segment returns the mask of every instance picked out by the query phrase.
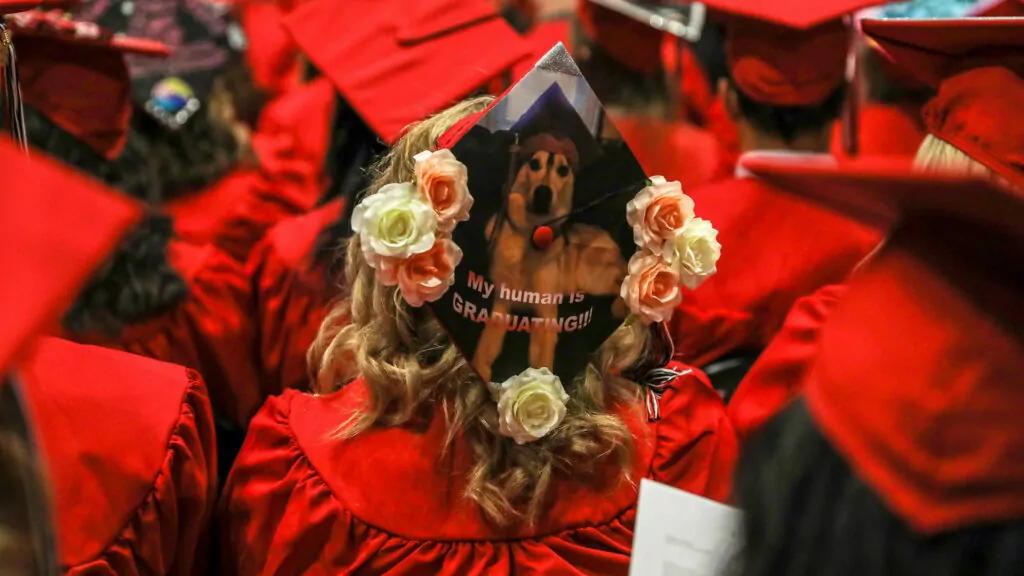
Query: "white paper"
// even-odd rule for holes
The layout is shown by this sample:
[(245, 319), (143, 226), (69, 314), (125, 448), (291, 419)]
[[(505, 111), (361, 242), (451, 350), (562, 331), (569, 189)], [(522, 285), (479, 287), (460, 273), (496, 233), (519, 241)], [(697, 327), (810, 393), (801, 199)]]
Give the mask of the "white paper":
[(641, 482), (630, 572), (631, 576), (727, 576), (740, 549), (742, 515), (740, 510), (646, 479)]

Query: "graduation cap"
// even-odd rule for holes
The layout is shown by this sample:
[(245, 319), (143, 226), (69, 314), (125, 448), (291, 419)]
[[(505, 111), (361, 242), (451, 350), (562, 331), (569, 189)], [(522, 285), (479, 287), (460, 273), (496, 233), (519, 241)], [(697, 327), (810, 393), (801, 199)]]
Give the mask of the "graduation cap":
[(836, 168), (789, 158), (747, 157), (744, 167), (774, 186), (869, 223), (896, 227), (878, 253), (859, 270), (822, 332), (817, 357), (806, 382), (805, 402), (820, 431), (889, 509), (917, 532), (929, 535), (952, 529), (1024, 519), (1024, 423), (1019, 414), (1024, 398), (1021, 376), (1024, 372), (1024, 316), (1020, 305), (1024, 289), (1019, 263), (1024, 254), (1024, 196), (990, 181), (909, 172), (896, 162), (858, 161)]
[[(382, 3), (376, 0), (314, 0), (297, 8), (288, 15), (284, 23), (294, 40), (317, 68), (328, 77), (350, 106), (355, 109), (370, 128), (388, 144), (393, 144), (409, 125), (464, 98), (506, 72), (528, 52), (528, 47), (488, 0), (405, 0)], [(345, 23), (343, 33), (339, 33), (338, 22)]]
[(938, 89), (938, 94), (924, 108), (923, 115), (928, 131), (986, 166), (1020, 189), (1024, 190), (1024, 103), (1024, 19), (1002, 18), (963, 18), (936, 20), (864, 20), (861, 27), (896, 63)]
[(118, 2), (107, 0), (86, 0), (81, 8), (75, 11), (76, 18), (98, 24), (117, 33), (156, 41), (169, 45), (173, 52), (169, 58), (156, 58), (142, 54), (129, 55), (128, 62), (134, 100), (159, 122), (169, 129), (177, 129), (186, 123), (212, 95), (215, 80), (232, 60), (234, 54), (244, 50), (245, 38), (240, 27), (229, 20), (228, 4), (211, 0), (122, 0)]
[(704, 3), (710, 11), (723, 19), (727, 25), (726, 53), (728, 66), (735, 86), (749, 97), (757, 101), (776, 106), (805, 106), (819, 103), (837, 88), (848, 75), (847, 60), (850, 50), (851, 31), (841, 22), (844, 17), (869, 6), (881, 4), (883, 0), (824, 0), (813, 2), (802, 0), (709, 0)]
[(990, 0), (981, 2), (969, 15), (979, 17), (1024, 17), (1024, 0)]
[(454, 284), (430, 307), (457, 347), (485, 382), (503, 382), (530, 368), (548, 368), (566, 385), (582, 372), (593, 354), (620, 325), (624, 316), (612, 313), (631, 256), (637, 251), (631, 228), (625, 220), (627, 202), (646, 185), (646, 175), (629, 150), (620, 142), (602, 142), (598, 136), (601, 122), (607, 122), (601, 105), (561, 43), (551, 50), (526, 76), (487, 109), (456, 124), (438, 140), (438, 148), (449, 148), (466, 166), (474, 202), (467, 221), (455, 228), (451, 238), (465, 253), (454, 273)]
[(131, 84), (125, 57), (132, 54), (155, 58), (166, 58), (170, 52), (169, 47), (153, 40), (120, 36), (93, 23), (70, 20), (59, 10), (44, 11), (36, 10), (15, 15), (9, 21), (17, 46), (19, 62), (19, 77), (23, 101), (48, 118), (55, 124), (109, 159), (116, 157), (125, 145), (132, 109)]

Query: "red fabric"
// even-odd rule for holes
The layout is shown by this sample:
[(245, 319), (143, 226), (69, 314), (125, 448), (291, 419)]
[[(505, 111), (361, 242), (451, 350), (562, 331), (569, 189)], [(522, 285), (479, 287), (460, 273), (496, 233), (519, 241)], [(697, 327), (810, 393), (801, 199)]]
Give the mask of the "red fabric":
[(8, 139), (0, 137), (0, 160), (9, 188), (0, 197), (0, 274), (9, 281), (0, 282), (3, 323), (0, 332), (0, 369), (6, 369), (20, 354), (24, 345), (36, 334), (50, 329), (75, 298), (81, 286), (104, 261), (126, 231), (136, 223), (141, 215), (141, 207), (116, 192), (108, 190), (98, 183), (43, 157), (30, 158)]
[(830, 212), (789, 196), (780, 190), (753, 178), (733, 178), (688, 192), (695, 202), (697, 215), (710, 221), (718, 231), (722, 252), (717, 273), (695, 291), (687, 294), (669, 324), (675, 342), (676, 358), (693, 365), (703, 366), (732, 352), (762, 350), (776, 334), (796, 300), (826, 285), (843, 282), (856, 265), (875, 248), (881, 238), (879, 234)]
[(198, 247), (172, 241), (169, 254), (171, 264), (188, 283), (189, 295), (173, 309), (147, 321), (127, 327), (114, 339), (95, 334), (72, 335), (72, 340), (99, 345), (185, 366), (201, 372), (209, 390), (212, 403), (218, 414), (243, 427), (258, 409), (261, 402), (252, 352), (255, 348), (255, 328), (252, 317), (252, 296), (241, 265), (212, 247)]
[(993, 66), (974, 69), (944, 80), (937, 96), (927, 104), (923, 112), (924, 120), (930, 133), (951, 144), (998, 174), (1020, 190), (1024, 190), (1024, 109), (1024, 78), (1006, 68)]
[(35, 8), (42, 4), (42, 0), (0, 0), (0, 14), (6, 15), (21, 12)]
[(983, 5), (981, 9), (977, 9), (970, 15), (978, 17), (1024, 17), (1024, 1), (1020, 0), (995, 0), (997, 1)]
[(661, 175), (671, 181), (679, 181), (686, 190), (716, 181), (728, 176), (733, 171), (725, 166), (719, 142), (708, 132), (685, 123), (674, 123), (655, 118), (631, 116), (613, 116), (613, 123), (648, 175)]
[(301, 85), (301, 68), (298, 48), (287, 33), (282, 23), (283, 17), (298, 3), (290, 0), (275, 1), (269, 0), (247, 0), (238, 4), (236, 12), (247, 39), (246, 58), (255, 84), (272, 95), (282, 95)]
[[(47, 12), (35, 11), (19, 15), (12, 20), (16, 41), (18, 73), (24, 103), (40, 112), (61, 128), (109, 159), (115, 158), (125, 145), (132, 108), (131, 83), (124, 55), (130, 53), (161, 56), (169, 55), (169, 48), (161, 43), (140, 39), (116, 37), (95, 25), (66, 20), (60, 10)], [(95, 34), (84, 35), (78, 30), (83, 25)]]
[(119, 352), (48, 338), (40, 339), (20, 370), (29, 412), (38, 435), (52, 498), (61, 570), (66, 574), (192, 574), (203, 573), (210, 517), (216, 495), (216, 466), (213, 422), (205, 388), (197, 374), (185, 368)]
[[(915, 157), (920, 146), (927, 134), (919, 111), (905, 107), (882, 104), (862, 104), (859, 109), (858, 126), (858, 155), (869, 156), (893, 156), (905, 158), (909, 161)], [(831, 149), (832, 155), (840, 159), (848, 159), (842, 145), (842, 126), (837, 121), (834, 125)]]
[(253, 252), (247, 266), (247, 273), (252, 283), (259, 336), (258, 367), (263, 397), (278, 394), (289, 388), (309, 390), (309, 381), (306, 353), (326, 315), (328, 303), (337, 295), (329, 291), (333, 285), (324, 276), (324, 270), (313, 261), (313, 251), (318, 235), (339, 217), (343, 203), (337, 200), (311, 213), (283, 222), (270, 231)]
[(817, 354), (822, 326), (847, 289), (846, 285), (831, 285), (823, 288), (810, 295), (797, 300), (780, 330), (742, 381), (728, 404), (727, 411), (741, 441), (747, 441), (767, 422), (803, 392), (805, 380), (812, 363)]
[[(552, 482), (552, 501), (537, 526), (501, 530), (486, 523), (476, 506), (460, 496), (470, 456), (466, 443), (458, 438), (445, 457), (440, 455), (446, 426), (438, 409), (428, 427), (418, 432), (408, 428), (375, 429), (348, 441), (331, 436), (367, 391), (359, 380), (334, 395), (315, 397), (291, 391), (269, 401), (252, 423), (250, 433), (228, 481), (219, 509), (223, 531), (223, 574), (323, 573), (454, 574), (502, 573), (531, 574), (627, 574), (637, 493), (635, 484), (624, 482), (606, 488), (569, 481), (556, 475)], [(664, 418), (654, 425), (638, 420), (640, 405), (621, 411), (636, 438), (637, 450), (634, 479), (646, 477), (719, 500), (726, 498), (737, 445), (720, 401), (702, 375), (692, 372), (677, 379), (662, 401)], [(619, 472), (608, 467), (598, 470), (608, 479)]]
[[(419, 0), (383, 4), (375, 0), (316, 0), (297, 7), (286, 19), (286, 25), (296, 43), (334, 85), (372, 130), (389, 144), (393, 144), (409, 125), (460, 100), (510, 68), (529, 51), (520, 37), (496, 12), (488, 0)], [(339, 34), (339, 23), (345, 23), (344, 33)]]
[(594, 44), (599, 45), (606, 54), (621, 64), (635, 71), (650, 75), (661, 68), (661, 46), (663, 33), (651, 27), (631, 18), (587, 0), (577, 0), (577, 18), (586, 37)]
[(849, 33), (844, 25), (838, 21), (808, 30), (795, 31), (790, 28), (765, 24), (737, 24), (729, 28), (726, 43), (726, 55), (733, 82), (744, 94), (756, 101), (778, 106), (807, 106), (821, 102), (844, 81), (846, 60), (849, 48)]

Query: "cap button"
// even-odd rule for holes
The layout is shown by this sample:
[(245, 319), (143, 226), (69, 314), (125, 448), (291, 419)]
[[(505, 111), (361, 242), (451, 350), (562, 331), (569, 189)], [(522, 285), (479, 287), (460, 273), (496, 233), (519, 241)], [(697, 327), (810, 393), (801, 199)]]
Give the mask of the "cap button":
[(546, 226), (538, 226), (533, 233), (533, 244), (537, 249), (542, 251), (547, 249), (554, 242), (554, 233), (550, 227)]

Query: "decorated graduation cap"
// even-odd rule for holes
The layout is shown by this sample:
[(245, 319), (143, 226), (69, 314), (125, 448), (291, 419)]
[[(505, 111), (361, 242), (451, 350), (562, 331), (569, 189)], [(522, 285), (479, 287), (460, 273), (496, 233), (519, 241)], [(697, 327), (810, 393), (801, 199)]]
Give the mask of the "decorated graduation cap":
[(1024, 283), (1018, 264), (1024, 253), (1024, 197), (989, 180), (968, 180), (933, 174), (908, 174), (905, 167), (862, 161), (837, 169), (792, 160), (753, 158), (743, 163), (751, 172), (782, 189), (821, 203), (870, 224), (896, 225), (886, 244), (858, 273), (821, 334), (818, 356), (810, 371), (805, 394), (807, 407), (822, 433), (890, 509), (916, 531), (925, 534), (1024, 518), (1024, 421), (1019, 417), (1024, 390), (1019, 381), (1024, 370), (1024, 314), (1020, 305)]
[(115, 32), (134, 37), (150, 39), (168, 45), (172, 50), (170, 58), (154, 58), (141, 54), (129, 55), (128, 60), (134, 98), (149, 114), (169, 129), (179, 129), (211, 98), (216, 79), (236, 54), (245, 48), (245, 38), (240, 27), (229, 20), (229, 4), (216, 0), (86, 0), (75, 13), (76, 18), (96, 23)]
[[(566, 401), (562, 389), (582, 374), (593, 354), (625, 320), (655, 325), (668, 319), (682, 298), (682, 286), (694, 288), (714, 272), (719, 250), (711, 224), (694, 216), (693, 203), (677, 183), (646, 175), (609, 121), (604, 110), (561, 43), (542, 58), (528, 74), (488, 108), (457, 123), (438, 139), (437, 149), (416, 155), (416, 181), (388, 185), (366, 198), (354, 209), (353, 226), (367, 262), (376, 270), (378, 282), (396, 287), (410, 306), (427, 305), (481, 379), (490, 384), (501, 409), (507, 391), (536, 380), (550, 386)], [(503, 420), (501, 432), (521, 443), (538, 438)]]
[(753, 100), (776, 106), (806, 106), (819, 103), (840, 86), (846, 77), (851, 33), (841, 20), (853, 12), (882, 2), (878, 0), (824, 0), (813, 2), (802, 0), (782, 0), (767, 2), (760, 0), (710, 0), (704, 3), (712, 14), (717, 14), (727, 25), (726, 57), (734, 85)]
[(1000, 18), (965, 18), (938, 20), (863, 20), (862, 28), (896, 63), (938, 89), (938, 94), (923, 109), (923, 118), (930, 133), (958, 148), (1002, 177), (1019, 189), (1024, 190), (1024, 92), (1024, 19)]
[(132, 110), (131, 84), (125, 60), (126, 55), (140, 55), (150, 58), (165, 58), (171, 52), (166, 45), (152, 40), (118, 35), (93, 23), (72, 20), (59, 10), (35, 10), (14, 15), (9, 22), (18, 48), (21, 92), (24, 102), (48, 118), (55, 124), (108, 159), (116, 158), (125, 144)]
[[(382, 3), (375, 0), (315, 0), (294, 9), (285, 20), (285, 25), (295, 41), (313, 64), (331, 81), (351, 107), (355, 109), (370, 128), (388, 144), (395, 142), (407, 126), (467, 96), (510, 69), (528, 50), (521, 37), (500, 16), (489, 0), (405, 0)], [(338, 22), (347, 22), (343, 33), (339, 33)]]

